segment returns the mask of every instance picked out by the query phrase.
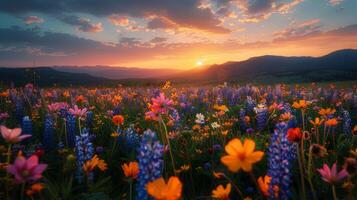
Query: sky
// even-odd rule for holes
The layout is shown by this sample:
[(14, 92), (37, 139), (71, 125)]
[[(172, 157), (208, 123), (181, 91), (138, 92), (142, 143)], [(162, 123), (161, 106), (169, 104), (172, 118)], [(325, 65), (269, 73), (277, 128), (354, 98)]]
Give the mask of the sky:
[(348, 48), (357, 48), (357, 0), (105, 0), (63, 0), (59, 1), (41, 0), (0, 0), (0, 66), (12, 67), (27, 66), (50, 66), (57, 65), (98, 66), (103, 65), (129, 67), (189, 69), (214, 64), (220, 64), (229, 61), (238, 61), (262, 55), (305, 56), (320, 56), (336, 50)]

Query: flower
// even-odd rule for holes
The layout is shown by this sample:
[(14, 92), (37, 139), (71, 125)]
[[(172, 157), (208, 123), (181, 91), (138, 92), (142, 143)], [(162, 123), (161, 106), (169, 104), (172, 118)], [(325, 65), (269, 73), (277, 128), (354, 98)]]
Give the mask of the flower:
[(301, 129), (299, 128), (289, 128), (287, 132), (287, 138), (289, 141), (290, 142), (299, 142), (301, 140), (302, 136)]
[(309, 120), (310, 123), (314, 126), (319, 126), (324, 122), (323, 118), (322, 121), (320, 118), (316, 117), (314, 121), (313, 120)]
[(339, 123), (338, 122), (336, 118), (331, 118), (333, 119), (328, 119), (325, 123), (326, 126), (335, 126)]
[(87, 174), (92, 171), (97, 167), (102, 171), (105, 171), (107, 169), (107, 165), (104, 160), (99, 159), (97, 155), (94, 155), (92, 159), (85, 162), (83, 166), (83, 171)]
[(156, 200), (175, 200), (180, 199), (182, 190), (182, 184), (177, 176), (173, 176), (172, 177), (171, 176), (166, 184), (165, 181), (162, 177), (153, 181), (148, 183), (146, 186), (147, 191), (150, 196), (151, 196)]
[(222, 111), (225, 112), (229, 111), (228, 107), (225, 105), (220, 105), (220, 106), (216, 104), (216, 106), (215, 104), (213, 108), (218, 111)]
[(337, 169), (336, 164), (335, 162), (332, 167), (331, 169), (327, 164), (325, 164), (322, 166), (324, 167), (316, 170), (321, 174), (323, 180), (328, 183), (332, 184), (336, 184), (338, 182), (342, 180), (348, 176), (348, 172), (344, 169), (337, 173)]
[(114, 125), (118, 126), (124, 123), (124, 117), (121, 115), (115, 115), (114, 117), (113, 115), (112, 121), (114, 124)]
[(42, 178), (42, 172), (47, 168), (47, 164), (40, 164), (38, 163), (39, 159), (36, 155), (31, 156), (29, 159), (27, 159), (19, 154), (14, 162), (14, 164), (11, 164), (6, 167), (7, 172), (14, 175), (15, 177), (15, 183), (20, 184), (24, 183), (38, 180)]
[(293, 103), (292, 107), (296, 109), (306, 109), (308, 105), (308, 102), (305, 100), (300, 100), (298, 101)]
[(125, 176), (132, 179), (136, 179), (138, 174), (139, 174), (139, 167), (138, 162), (130, 162), (128, 163), (129, 164), (125, 163), (121, 166)]
[(355, 155), (353, 156), (357, 157), (357, 148), (355, 149), (350, 151), (352, 155)]
[(32, 185), (31, 186), (30, 188), (26, 190), (26, 195), (29, 196), (33, 196), (38, 193), (44, 188), (43, 184), (40, 183), (36, 183)]
[(289, 121), (292, 117), (291, 113), (290, 112), (286, 112), (282, 114), (281, 114), (279, 118), (280, 121)]
[(321, 108), (318, 113), (319, 115), (327, 117), (326, 116), (334, 115), (333, 114), (337, 111), (335, 109), (329, 108), (323, 109), (325, 108)]
[(2, 136), (6, 142), (13, 144), (16, 143), (20, 142), (25, 139), (31, 137), (31, 135), (26, 134), (20, 135), (22, 131), (22, 129), (20, 128), (10, 129), (4, 126), (0, 126), (0, 129)]
[(346, 158), (344, 163), (343, 168), (347, 171), (350, 176), (353, 176), (357, 174), (357, 160), (355, 158), (349, 157), (347, 158)]
[(203, 114), (199, 113), (197, 114), (196, 115), (195, 123), (197, 124), (204, 124), (205, 122), (205, 118)]
[(74, 107), (75, 108), (71, 108), (69, 109), (69, 113), (71, 113), (71, 114), (81, 118), (81, 117), (85, 116), (87, 112), (87, 108), (80, 109), (76, 104)]
[(312, 144), (310, 147), (312, 155), (318, 157), (325, 157), (323, 156), (327, 155), (327, 151), (326, 148), (318, 144)]
[(221, 162), (225, 165), (227, 166), (230, 171), (235, 172), (239, 171), (241, 168), (246, 172), (250, 172), (252, 169), (252, 165), (257, 162), (259, 162), (262, 158), (264, 154), (264, 152), (260, 151), (256, 151), (254, 152), (255, 147), (255, 143), (254, 141), (249, 139), (245, 139), (243, 146), (240, 140), (240, 139), (235, 138), (228, 142), (229, 143), (225, 146), (225, 150), (228, 155), (221, 157)]
[(211, 123), (212, 128), (215, 129), (219, 128), (222, 126), (216, 122), (212, 122), (214, 123)]
[(226, 188), (223, 187), (223, 185), (219, 185), (215, 188), (217, 189), (212, 190), (212, 194), (211, 196), (216, 199), (223, 200), (229, 200), (229, 195), (231, 191), (231, 185), (229, 182), (226, 186)]
[(263, 177), (259, 177), (257, 181), (259, 186), (259, 188), (265, 197), (268, 197), (269, 195), (269, 186), (271, 179), (271, 177), (267, 175), (265, 175), (263, 179)]
[(145, 113), (145, 117), (146, 119), (159, 120), (161, 114), (166, 114), (171, 110), (173, 109), (173, 101), (169, 99), (167, 99), (163, 93), (159, 93), (161, 94), (155, 98), (152, 98), (152, 104), (148, 104), (150, 111), (149, 111)]

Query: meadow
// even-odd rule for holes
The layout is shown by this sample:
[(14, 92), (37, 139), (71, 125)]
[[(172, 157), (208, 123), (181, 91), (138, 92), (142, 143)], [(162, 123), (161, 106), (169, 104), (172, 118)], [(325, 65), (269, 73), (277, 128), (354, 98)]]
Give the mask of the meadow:
[(43, 88), (28, 84), (24, 87), (10, 88), (0, 88), (0, 122), (1, 126), (0, 151), (0, 199), (51, 199), (55, 200), (80, 199), (148, 199), (165, 200), (188, 199), (255, 199), (300, 199), (305, 200), (336, 199), (356, 199), (357, 161), (357, 86), (350, 82), (346, 84), (319, 84), (287, 85), (283, 84), (269, 85), (244, 85), (178, 86), (168, 82), (159, 86), (147, 86), (99, 88), (80, 87), (64, 88), (55, 87)]

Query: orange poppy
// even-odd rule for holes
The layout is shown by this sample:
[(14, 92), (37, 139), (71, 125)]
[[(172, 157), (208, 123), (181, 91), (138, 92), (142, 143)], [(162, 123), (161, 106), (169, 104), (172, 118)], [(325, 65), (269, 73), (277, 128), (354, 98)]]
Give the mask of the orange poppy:
[(301, 129), (297, 127), (298, 128), (289, 128), (287, 132), (287, 139), (291, 142), (299, 142), (301, 140), (302, 136)]
[(306, 109), (308, 105), (308, 102), (305, 100), (300, 100), (298, 101), (293, 103), (292, 107), (296, 109)]
[(338, 124), (338, 120), (335, 118), (331, 118), (333, 119), (329, 119), (324, 123), (328, 126), (336, 126)]
[(269, 186), (271, 179), (271, 177), (267, 175), (265, 175), (263, 180), (263, 177), (259, 177), (257, 181), (259, 186), (259, 188), (265, 197), (268, 197), (269, 195)]
[(117, 126), (123, 124), (124, 122), (124, 117), (121, 115), (115, 115), (114, 117), (113, 115), (112, 122), (115, 123), (113, 124)]
[(165, 181), (162, 177), (151, 182), (150, 182), (146, 185), (146, 189), (149, 195), (155, 199), (156, 200), (176, 200), (180, 199), (182, 190), (182, 184), (178, 177), (174, 176), (171, 176), (166, 184)]
[(107, 169), (107, 165), (104, 160), (99, 159), (97, 155), (94, 155), (92, 159), (87, 161), (83, 164), (83, 171), (87, 174), (92, 171), (97, 167), (102, 171), (105, 171)]
[(216, 199), (223, 200), (229, 200), (229, 195), (231, 191), (231, 185), (232, 184), (228, 183), (225, 189), (223, 186), (224, 185), (218, 185), (216, 189), (212, 190), (212, 194), (211, 196)]
[(122, 166), (123, 171), (125, 176), (129, 178), (136, 179), (139, 172), (139, 166), (137, 162), (129, 162), (128, 164), (126, 163), (125, 162)]
[(262, 158), (264, 154), (264, 152), (260, 151), (256, 151), (254, 152), (255, 147), (255, 143), (254, 141), (249, 139), (245, 139), (244, 144), (241, 143), (240, 139), (235, 138), (228, 142), (229, 143), (225, 146), (225, 150), (228, 155), (221, 157), (221, 162), (228, 167), (229, 170), (233, 172), (237, 172), (241, 169), (246, 172), (250, 172), (252, 169), (252, 165), (257, 162), (259, 162)]
[(327, 108), (326, 109), (322, 108), (321, 108), (318, 113), (319, 115), (324, 116), (332, 115), (337, 111), (335, 109)]

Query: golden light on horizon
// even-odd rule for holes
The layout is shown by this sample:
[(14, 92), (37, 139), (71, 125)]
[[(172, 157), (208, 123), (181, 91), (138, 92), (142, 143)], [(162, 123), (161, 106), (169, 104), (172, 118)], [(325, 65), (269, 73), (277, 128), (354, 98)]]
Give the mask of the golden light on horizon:
[(198, 60), (197, 62), (196, 60), (196, 66), (198, 66), (198, 67), (203, 65), (203, 61), (202, 60)]

